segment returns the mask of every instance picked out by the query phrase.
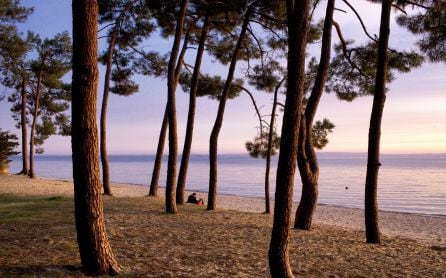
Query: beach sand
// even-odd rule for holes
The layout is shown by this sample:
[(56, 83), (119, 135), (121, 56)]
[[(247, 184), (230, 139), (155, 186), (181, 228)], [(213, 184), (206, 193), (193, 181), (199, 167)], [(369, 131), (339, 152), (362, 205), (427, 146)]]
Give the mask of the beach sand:
[[(126, 275), (133, 276), (172, 277), (268, 277), (267, 253), (273, 216), (263, 214), (264, 199), (219, 195), (217, 199), (218, 212), (206, 212), (203, 207), (192, 205), (180, 206), (178, 215), (163, 214), (163, 198), (147, 198), (148, 187), (112, 183), (113, 197), (104, 197), (107, 229), (114, 249)], [(379, 246), (364, 243), (363, 210), (330, 206), (318, 205), (312, 231), (301, 231), (293, 230), (290, 251), (293, 270), (296, 274), (310, 277), (329, 276), (355, 276), (370, 277), (383, 276), (446, 277), (446, 217), (380, 211), (380, 223), (385, 242)], [(0, 194), (12, 194), (18, 196), (73, 196), (73, 185), (71, 181), (54, 180), (38, 178), (34, 180), (18, 176), (0, 176)], [(55, 266), (33, 271), (25, 258), (12, 259), (8, 251), (0, 251), (0, 261), (6, 268), (0, 268), (0, 274), (7, 275), (12, 273), (51, 276), (55, 273), (66, 275), (66, 269), (60, 270)], [(0, 223), (0, 241), (17, 240), (13, 231), (10, 238), (1, 234), (10, 232), (11, 228), (8, 223)], [(75, 239), (73, 224), (68, 223), (69, 235), (59, 242)], [(78, 260), (75, 246), (71, 246), (72, 260)], [(23, 245), (36, 244), (31, 250), (39, 249), (39, 244), (34, 241)], [(58, 242), (56, 234), (50, 242)], [(161, 188), (158, 195), (163, 196), (164, 192)], [(199, 193), (200, 197), (205, 198), (206, 193)], [(20, 236), (30, 232), (22, 230)], [(17, 234), (20, 227), (13, 227)], [(62, 263), (55, 259), (56, 265)], [(39, 260), (33, 264), (42, 264)]]

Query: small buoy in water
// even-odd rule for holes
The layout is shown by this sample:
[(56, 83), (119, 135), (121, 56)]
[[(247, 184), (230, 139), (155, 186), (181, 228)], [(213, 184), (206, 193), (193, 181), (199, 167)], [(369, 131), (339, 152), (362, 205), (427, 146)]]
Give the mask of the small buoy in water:
[(346, 190), (350, 188), (348, 187), (347, 185), (345, 188)]

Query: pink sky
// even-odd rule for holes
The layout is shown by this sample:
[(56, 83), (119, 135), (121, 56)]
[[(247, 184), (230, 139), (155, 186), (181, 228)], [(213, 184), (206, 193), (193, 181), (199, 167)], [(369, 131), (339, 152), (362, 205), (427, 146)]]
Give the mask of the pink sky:
[[(445, 64), (426, 64), (408, 74), (400, 75), (390, 86), (384, 112), (381, 149), (385, 153), (446, 153), (446, 68)], [(108, 143), (109, 154), (146, 154), (155, 152), (165, 103), (165, 80), (155, 80), (142, 77), (134, 78), (140, 85), (140, 93), (127, 98), (112, 95), (109, 102)], [(371, 109), (372, 97), (364, 97), (349, 103), (336, 101), (335, 96), (325, 94), (322, 98), (316, 119), (326, 117), (336, 124), (335, 132), (329, 137), (330, 142), (324, 151), (335, 152), (366, 152), (369, 121)], [(220, 134), (219, 153), (243, 153), (245, 141), (256, 135), (257, 118), (247, 95), (243, 95), (237, 99), (228, 102), (222, 130)], [(35, 11), (26, 24), (20, 27), (24, 30), (30, 29), (41, 34), (43, 38), (68, 29), (71, 33), (71, 1), (35, 0), (22, 1), (23, 5), (35, 7)], [(217, 102), (206, 99), (199, 99), (192, 153), (207, 153), (210, 132), (216, 116)], [(360, 1), (354, 1), (365, 21), (370, 33), (377, 34), (379, 19), (379, 6)], [(365, 37), (357, 25), (357, 21), (350, 12), (346, 15), (340, 12), (335, 13), (335, 19), (345, 27), (344, 37), (364, 41)], [(177, 100), (180, 152), (182, 148), (187, 111), (188, 95), (178, 90)], [(48, 139), (44, 146), (47, 154), (67, 154), (71, 152), (70, 139), (57, 136)], [(409, 33), (393, 25), (391, 33), (391, 46), (399, 49), (411, 47), (414, 38)], [(0, 104), (0, 127), (17, 132), (9, 112), (9, 103), (3, 100)], [(266, 116), (270, 114), (272, 96), (259, 92), (255, 94), (262, 113)], [(203, 72), (225, 75), (226, 67), (210, 63), (208, 58), (202, 68)], [(160, 51), (170, 48), (170, 43), (153, 40), (148, 42), (147, 46)], [(193, 64), (194, 56), (192, 52), (187, 58), (189, 63)], [(340, 0), (336, 7), (347, 10)], [(316, 54), (318, 46), (309, 52)], [(5, 88), (0, 88), (0, 93), (6, 93)], [(99, 92), (103, 91), (101, 82)], [(98, 100), (102, 101), (100, 92)], [(101, 81), (104, 72), (102, 68)], [(335, 42), (338, 37), (334, 34)]]

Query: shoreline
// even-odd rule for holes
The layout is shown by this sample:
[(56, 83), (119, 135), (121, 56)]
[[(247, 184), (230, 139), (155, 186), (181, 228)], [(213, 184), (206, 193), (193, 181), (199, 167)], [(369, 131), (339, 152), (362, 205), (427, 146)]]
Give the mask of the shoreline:
[[(407, 238), (415, 240), (425, 244), (446, 248), (446, 217), (431, 215), (402, 212), (398, 212), (380, 211), (380, 221), (381, 233), (386, 236)], [(0, 178), (0, 194), (12, 194), (33, 196), (34, 195), (56, 195), (73, 196), (73, 185), (71, 180), (43, 178), (30, 179), (22, 176), (8, 175), (2, 175)], [(315, 225), (321, 224), (332, 226), (347, 230), (364, 231), (363, 209), (320, 204), (319, 203), (313, 221)], [(217, 206), (220, 209), (233, 210), (244, 212), (259, 213), (264, 213), (264, 199), (259, 197), (243, 197), (235, 195), (218, 195), (217, 200)], [(148, 188), (140, 185), (116, 183), (112, 183), (112, 190), (115, 198), (128, 197), (126, 198), (139, 197), (145, 197), (148, 193)], [(158, 198), (164, 197), (164, 188), (159, 187)], [(200, 197), (206, 200), (206, 196), (201, 192), (196, 191)], [(294, 223), (295, 204), (294, 202), (292, 219)], [(273, 199), (271, 203), (273, 209), (274, 204)], [(186, 194), (192, 193), (188, 190)]]
[[(413, 212), (379, 209), (379, 213), (393, 213), (414, 215), (423, 217), (424, 216), (428, 217), (445, 218), (446, 220), (446, 214), (434, 214)], [(149, 185), (145, 184), (134, 183), (128, 182), (122, 183), (124, 182), (115, 182), (111, 181), (112, 185), (125, 186), (141, 188), (147, 188), (147, 195), (149, 190)], [(236, 197), (259, 200), (264, 202), (264, 197), (254, 196), (245, 196), (234, 194), (224, 193), (220, 193), (222, 194), (217, 194), (217, 198), (220, 196)], [(334, 204), (318, 203), (317, 206), (322, 206), (338, 208), (352, 209), (365, 210), (361, 207), (357, 207), (338, 205)], [(72, 184), (73, 180), (71, 179), (56, 178), (46, 177), (39, 177), (38, 175), (37, 179), (52, 180), (56, 181), (71, 182)], [(185, 190), (189, 194), (194, 192), (203, 194), (207, 194), (207, 191), (199, 190)], [(272, 206), (272, 211), (273, 209), (274, 197), (270, 198)], [(165, 190), (165, 186), (159, 186), (159, 189)], [(294, 206), (299, 202), (293, 202)], [(9, 174), (12, 176), (16, 176), (16, 174)], [(246, 212), (251, 212), (250, 210)]]

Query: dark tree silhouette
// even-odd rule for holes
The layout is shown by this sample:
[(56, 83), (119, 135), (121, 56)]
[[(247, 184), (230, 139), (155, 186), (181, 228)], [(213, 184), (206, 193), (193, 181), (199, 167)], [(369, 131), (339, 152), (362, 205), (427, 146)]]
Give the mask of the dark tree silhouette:
[[(390, 16), (392, 1), (380, 1), (370, 1), (382, 3), (382, 10), (379, 41), (370, 36), (364, 26), (361, 26), (372, 41), (363, 46), (352, 47), (353, 42), (344, 39), (339, 24), (333, 23), (340, 39), (340, 44), (335, 47), (336, 56), (332, 60), (330, 67), (330, 77), (327, 81), (327, 91), (336, 93), (340, 100), (352, 101), (359, 96), (368, 95), (374, 95), (372, 113), (370, 121), (365, 200), (365, 217), (367, 242), (380, 243), (378, 220), (377, 188), (378, 170), (381, 165), (379, 158), (381, 123), (387, 89), (385, 85), (395, 79), (393, 71), (405, 73), (422, 64), (423, 57), (414, 52), (397, 51), (388, 47), (388, 42), (390, 31)], [(397, 1), (397, 5), (403, 3), (406, 1)]]
[(382, 5), (377, 62), (372, 113), (370, 119), (368, 150), (367, 169), (365, 189), (365, 213), (366, 235), (366, 239), (368, 243), (381, 243), (381, 238), (379, 229), (378, 218), (377, 190), (378, 182), (378, 172), (380, 165), (380, 145), (381, 125), (386, 95), (386, 82), (388, 59), (387, 53), (390, 31), (390, 17), (392, 5), (392, 0), (383, 0)]
[[(135, 69), (131, 61), (135, 56), (127, 52), (128, 48), (134, 49), (139, 42), (150, 35), (153, 30), (153, 25), (149, 11), (149, 7), (145, 3), (138, 0), (129, 0), (109, 1), (99, 1), (100, 9), (99, 23), (110, 27), (108, 30), (108, 48), (101, 60), (106, 66), (100, 124), (100, 145), (104, 194), (107, 195), (112, 195), (110, 184), (110, 171), (107, 150), (107, 138), (106, 123), (109, 92), (124, 96), (128, 96), (138, 91), (138, 85), (129, 79)], [(111, 88), (109, 87), (112, 80), (115, 86)], [(111, 69), (114, 63), (116, 68)], [(119, 47), (118, 52), (115, 47)]]
[(421, 1), (423, 5), (419, 5), (421, 11), (413, 15), (402, 15), (397, 18), (398, 24), (405, 27), (414, 34), (422, 35), (421, 37), (417, 42), (419, 49), (428, 57), (431, 62), (441, 62), (446, 63), (446, 1), (430, 0), (428, 1)]
[(208, 10), (204, 17), (202, 29), (198, 44), (198, 48), (193, 72), (190, 86), (189, 105), (185, 139), (184, 144), (178, 178), (176, 197), (177, 204), (183, 204), (184, 201), (186, 182), (187, 173), (191, 149), (193, 134), (195, 113), (196, 107), (196, 98), (198, 87), (198, 82), (200, 74), (200, 69), (205, 46), (206, 39), (208, 34), (210, 22), (210, 10)]
[(177, 17), (177, 22), (175, 31), (175, 35), (168, 67), (167, 88), (168, 86), (168, 99), (167, 104), (169, 136), (169, 151), (167, 172), (165, 202), (166, 208), (166, 212), (173, 213), (177, 213), (176, 200), (176, 169), (178, 150), (178, 146), (176, 114), (176, 103), (175, 93), (177, 81), (175, 72), (180, 45), (186, 13), (187, 7), (189, 0), (182, 0), (181, 7)]
[(289, 259), (289, 248), (294, 177), (297, 157), (297, 146), (299, 135), (299, 129), (302, 111), (302, 101), (304, 93), (305, 69), (304, 71), (307, 40), (309, 25), (309, 11), (311, 4), (311, 0), (296, 1), (286, 0), (287, 7), (288, 31), (288, 46), (287, 69), (288, 79), (285, 106), (283, 120), (279, 158), (276, 179), (276, 186), (274, 216), (272, 232), (269, 248), (269, 266), (272, 277), (293, 277)]
[(225, 107), (229, 92), (231, 88), (238, 57), (250, 19), (251, 7), (248, 7), (245, 13), (240, 33), (237, 42), (233, 51), (227, 77), (225, 83), (220, 99), (217, 115), (210, 137), (209, 154), (210, 165), (209, 180), (209, 186), (207, 210), (216, 210), (217, 182), (217, 157), (218, 137), (222, 126)]
[(298, 166), (302, 183), (302, 195), (296, 213), (294, 228), (309, 230), (311, 226), (313, 215), (317, 205), (319, 166), (317, 160), (317, 156), (313, 144), (313, 123), (317, 108), (324, 89), (328, 73), (328, 69), (330, 61), (331, 43), (331, 35), (332, 31), (333, 15), (335, 4), (335, 0), (328, 0), (324, 23), (320, 60), (314, 84), (309, 98), (306, 104), (305, 111), (301, 121), (298, 148)]
[(72, 101), (72, 151), (75, 206), (75, 214), (77, 238), (82, 266), (82, 270), (89, 275), (98, 275), (117, 274), (120, 268), (114, 256), (108, 240), (104, 224), (103, 208), (98, 157), (99, 157), (96, 112), (98, 78), (97, 45), (98, 3), (92, 0), (74, 0), (72, 4), (73, 20), (73, 64), (72, 87), (73, 94)]
[[(164, 113), (157, 146), (156, 158), (155, 159), (154, 166), (151, 179), (149, 192), (149, 196), (157, 196), (159, 179), (162, 164), (164, 148), (167, 133), (168, 125), (168, 107), (166, 103), (166, 107)], [(180, 77), (185, 55), (187, 51), (189, 43), (189, 36), (187, 32), (185, 36), (184, 36), (182, 48), (177, 61), (175, 72), (175, 90)]]

